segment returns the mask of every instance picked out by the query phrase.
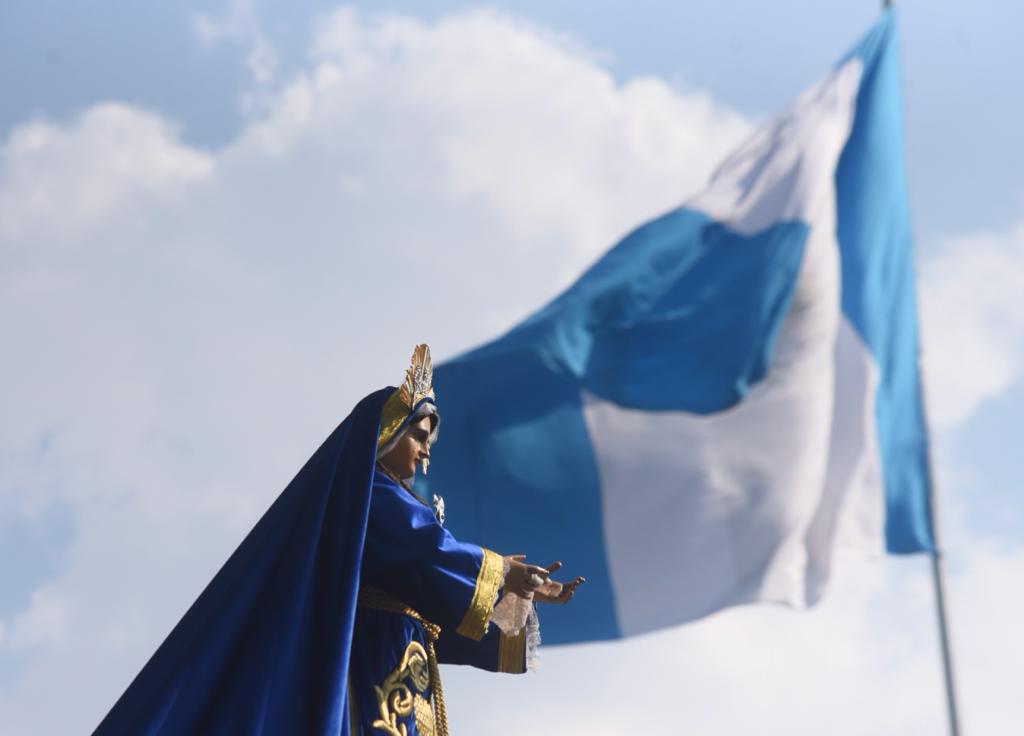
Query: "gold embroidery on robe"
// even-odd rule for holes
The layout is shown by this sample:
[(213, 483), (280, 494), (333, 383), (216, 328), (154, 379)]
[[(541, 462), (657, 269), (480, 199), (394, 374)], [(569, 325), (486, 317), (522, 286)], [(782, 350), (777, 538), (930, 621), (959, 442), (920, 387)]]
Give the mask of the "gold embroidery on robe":
[(434, 714), (428, 698), (423, 698), (423, 693), (429, 693), (431, 681), (427, 652), (419, 641), (411, 641), (396, 668), (375, 690), (381, 717), (373, 722), (373, 727), (390, 736), (408, 736), (406, 725), (397, 721), (413, 713), (417, 729), (422, 736), (435, 736)]
[(414, 717), (418, 733), (422, 736), (435, 736), (435, 723), (433, 710), (428, 700), (418, 694), (414, 694)]

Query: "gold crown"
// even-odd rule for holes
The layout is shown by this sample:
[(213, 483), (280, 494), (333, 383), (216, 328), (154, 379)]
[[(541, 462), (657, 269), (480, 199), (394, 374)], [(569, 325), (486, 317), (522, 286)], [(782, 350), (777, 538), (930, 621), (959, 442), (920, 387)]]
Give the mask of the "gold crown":
[(433, 400), (435, 397), (432, 385), (432, 365), (429, 348), (425, 343), (414, 347), (410, 366), (407, 370), (404, 383), (386, 401), (382, 409), (380, 429), (377, 445), (378, 451), (390, 441), (420, 401), (426, 398)]

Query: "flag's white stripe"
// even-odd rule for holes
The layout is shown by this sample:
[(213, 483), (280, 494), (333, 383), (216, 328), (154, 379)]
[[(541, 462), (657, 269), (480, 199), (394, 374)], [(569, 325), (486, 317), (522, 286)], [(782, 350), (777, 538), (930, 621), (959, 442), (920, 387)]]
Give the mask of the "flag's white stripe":
[[(755, 387), (750, 400), (722, 415), (702, 417), (679, 412), (653, 413), (625, 410), (587, 395), (583, 407), (601, 475), (606, 547), (618, 621), (624, 636), (697, 618), (725, 606), (758, 601), (780, 602), (799, 607), (815, 602), (824, 590), (836, 550), (847, 549), (880, 553), (884, 550), (884, 498), (873, 418), (877, 368), (853, 327), (841, 318), (836, 340), (836, 370), (827, 466), (823, 474), (814, 459), (826, 456), (820, 438), (829, 434), (820, 415), (822, 392), (807, 393), (820, 407), (786, 406), (822, 365), (822, 356), (804, 361), (785, 378)], [(819, 390), (829, 382), (818, 381)]]
[(853, 120), (861, 64), (855, 58), (802, 97), (793, 110), (755, 137), (724, 165), (707, 191), (689, 204), (750, 235), (778, 223), (799, 220), (811, 226), (793, 301), (781, 328), (768, 376), (731, 410), (703, 417), (683, 412), (644, 412), (624, 409), (590, 395), (583, 396), (584, 415), (597, 460), (602, 492), (605, 544), (619, 627), (625, 636), (699, 617), (727, 605), (761, 600), (803, 605), (815, 598), (826, 580), (837, 530), (844, 529), (868, 543), (880, 544), (882, 496), (872, 411), (875, 379), (872, 359), (840, 313), (839, 245), (836, 241), (834, 172)]
[(803, 222), (814, 225), (821, 212), (836, 205), (834, 178), (839, 155), (852, 129), (855, 103), (862, 71), (862, 61), (853, 57), (803, 93), (789, 109), (770, 123), (761, 127), (720, 165), (706, 189), (685, 204), (689, 207), (702, 212), (742, 234), (751, 235), (783, 222)]
[(839, 322), (835, 352), (835, 393), (827, 471), (820, 503), (807, 535), (806, 604), (812, 604), (819, 600), (828, 581), (835, 553), (842, 550), (862, 555), (882, 555), (885, 550), (885, 498), (875, 410), (879, 372), (875, 360), (852, 324), (844, 315)]

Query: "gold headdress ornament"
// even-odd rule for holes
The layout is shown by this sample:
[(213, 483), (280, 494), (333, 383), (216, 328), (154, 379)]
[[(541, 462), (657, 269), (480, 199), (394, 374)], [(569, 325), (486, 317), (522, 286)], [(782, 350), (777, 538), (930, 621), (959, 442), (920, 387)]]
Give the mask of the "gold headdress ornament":
[(435, 397), (432, 385), (432, 365), (429, 348), (425, 343), (415, 346), (411, 360), (411, 364), (407, 371), (404, 383), (386, 401), (382, 410), (380, 428), (377, 444), (378, 454), (395, 436), (398, 431), (423, 399), (428, 399), (432, 401)]

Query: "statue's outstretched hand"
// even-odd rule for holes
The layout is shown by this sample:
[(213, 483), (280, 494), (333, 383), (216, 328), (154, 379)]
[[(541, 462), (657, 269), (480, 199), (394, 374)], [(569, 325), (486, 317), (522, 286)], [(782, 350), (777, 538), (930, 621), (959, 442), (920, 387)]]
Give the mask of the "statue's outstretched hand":
[[(571, 581), (564, 584), (547, 578), (534, 592), (533, 597), (535, 601), (551, 604), (564, 604), (571, 600), (577, 589), (586, 579), (582, 576), (578, 576)], [(546, 567), (549, 575), (562, 568), (563, 562), (557, 561)]]
[(548, 581), (549, 571), (536, 565), (525, 563), (525, 555), (510, 555), (505, 557), (509, 564), (509, 569), (504, 582), (504, 589), (524, 599), (531, 599), (539, 588)]

